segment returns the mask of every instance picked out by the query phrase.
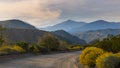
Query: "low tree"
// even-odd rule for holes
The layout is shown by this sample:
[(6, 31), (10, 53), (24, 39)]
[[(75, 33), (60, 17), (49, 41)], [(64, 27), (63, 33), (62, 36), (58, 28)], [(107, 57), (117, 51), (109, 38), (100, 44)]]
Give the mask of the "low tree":
[(59, 48), (57, 48), (61, 51), (66, 51), (68, 48), (69, 43), (68, 45), (68, 43), (64, 41), (60, 41)]
[(47, 33), (49, 34), (44, 34), (44, 36), (40, 38), (40, 42), (39, 42), (41, 47), (42, 47), (48, 51), (49, 52), (50, 51), (54, 51), (58, 50), (59, 44), (59, 39), (51, 34)]
[(36, 44), (35, 43), (31, 44), (28, 48), (29, 52), (36, 54), (40, 52), (40, 47)]
[(0, 46), (1, 44), (2, 46), (5, 41), (3, 37), (3, 31), (6, 29), (4, 27), (0, 26)]
[(18, 42), (15, 44), (21, 47), (27, 51), (28, 51), (29, 43), (24, 41), (19, 41), (21, 42)]

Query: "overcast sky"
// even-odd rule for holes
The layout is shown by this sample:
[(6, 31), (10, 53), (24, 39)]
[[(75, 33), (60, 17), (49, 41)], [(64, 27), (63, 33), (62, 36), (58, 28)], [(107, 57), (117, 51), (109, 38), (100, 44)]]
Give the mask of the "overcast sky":
[(59, 23), (62, 21), (70, 19), (78, 21), (84, 21), (88, 22), (96, 20), (101, 19), (109, 21), (120, 21), (120, 0), (0, 0), (0, 20), (14, 19), (18, 19), (29, 22), (29, 23), (34, 25), (38, 27), (43, 27)]

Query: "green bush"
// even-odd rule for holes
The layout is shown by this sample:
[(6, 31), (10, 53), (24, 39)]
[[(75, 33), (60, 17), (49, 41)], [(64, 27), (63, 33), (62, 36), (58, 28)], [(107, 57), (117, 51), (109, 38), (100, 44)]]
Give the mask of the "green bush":
[(96, 63), (97, 68), (119, 68), (120, 66), (120, 54), (106, 53), (97, 58)]
[(33, 44), (31, 45), (30, 45), (28, 49), (29, 51), (30, 52), (35, 53), (39, 53), (40, 51), (40, 47), (38, 45), (34, 44)]
[(72, 51), (77, 50), (81, 50), (85, 47), (78, 45), (71, 45), (73, 46), (68, 46), (68, 50)]
[(103, 41), (100, 41), (94, 44), (95, 47), (101, 48), (106, 51), (110, 52), (117, 53), (120, 51), (120, 35), (116, 36), (111, 36), (102, 40)]
[(29, 46), (29, 43), (24, 41), (20, 41), (22, 42), (18, 42), (15, 44), (21, 47), (27, 51)]
[(94, 47), (88, 47), (83, 50), (81, 55), (80, 56), (80, 63), (85, 66), (94, 67), (96, 62), (96, 58), (105, 52), (102, 50), (102, 49)]

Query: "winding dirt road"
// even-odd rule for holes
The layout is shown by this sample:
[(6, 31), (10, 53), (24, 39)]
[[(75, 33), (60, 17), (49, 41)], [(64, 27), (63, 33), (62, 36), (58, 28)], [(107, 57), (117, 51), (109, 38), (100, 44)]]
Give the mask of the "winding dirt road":
[(27, 58), (20, 59), (14, 60), (8, 62), (2, 63), (0, 63), (0, 68), (78, 68), (76, 64), (76, 59), (79, 55), (81, 52), (79, 51), (75, 52), (67, 53), (54, 54), (50, 55), (43, 55), (35, 56)]

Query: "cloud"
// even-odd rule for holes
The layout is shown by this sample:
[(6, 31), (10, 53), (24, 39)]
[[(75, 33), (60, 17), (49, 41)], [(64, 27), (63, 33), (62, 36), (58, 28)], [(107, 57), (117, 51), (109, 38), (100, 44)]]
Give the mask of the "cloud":
[[(61, 10), (61, 14), (60, 18), (63, 19), (67, 19), (65, 18), (72, 19), (78, 19), (82, 20), (91, 19), (97, 20), (95, 19), (100, 19), (113, 20), (120, 15), (120, 6), (119, 8), (120, 4), (120, 1), (118, 0), (113, 0), (115, 1), (111, 0), (65, 0), (64, 2), (60, 2), (56, 4), (49, 6), (53, 9), (59, 9)], [(116, 20), (118, 21), (119, 20), (120, 22), (120, 19)], [(112, 18), (109, 17), (113, 16), (112, 17)]]
[(36, 0), (20, 0), (22, 1), (14, 0), (7, 0), (3, 1), (0, 1), (0, 8), (1, 6), (0, 11), (0, 18), (3, 19), (9, 19), (16, 18), (25, 20), (30, 21), (35, 23), (32, 23), (33, 24), (39, 24), (37, 23), (36, 23), (35, 22), (49, 20), (57, 19), (59, 17), (60, 13), (60, 11), (58, 10), (52, 10), (47, 7), (47, 5), (52, 4), (47, 1), (49, 0), (42, 0), (44, 1)]
[(9, 19), (16, 18), (24, 20), (29, 22), (34, 25), (39, 26), (45, 26), (49, 25), (54, 24), (62, 20), (70, 19), (81, 20), (90, 21), (98, 19), (102, 19), (114, 21), (120, 21), (120, 6), (120, 1), (118, 0), (86, 0), (0, 0), (0, 17), (2, 20), (5, 19)]

